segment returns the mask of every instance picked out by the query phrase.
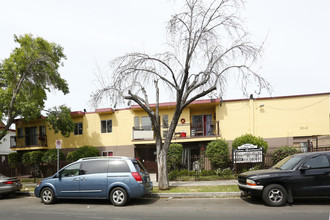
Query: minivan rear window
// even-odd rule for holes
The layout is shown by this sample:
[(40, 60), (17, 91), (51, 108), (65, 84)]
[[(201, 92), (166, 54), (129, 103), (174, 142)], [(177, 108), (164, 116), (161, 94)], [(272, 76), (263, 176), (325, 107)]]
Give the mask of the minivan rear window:
[(141, 161), (135, 160), (137, 161), (133, 161), (133, 163), (135, 167), (138, 172), (142, 172), (142, 173), (146, 172), (146, 171), (144, 167), (140, 162)]
[(109, 173), (124, 172), (130, 172), (130, 169), (126, 161), (122, 160), (110, 160), (109, 162), (109, 166), (108, 171)]
[(81, 168), (81, 175), (87, 174), (102, 173), (106, 173), (107, 171), (107, 160), (91, 160), (89, 161), (83, 161)]

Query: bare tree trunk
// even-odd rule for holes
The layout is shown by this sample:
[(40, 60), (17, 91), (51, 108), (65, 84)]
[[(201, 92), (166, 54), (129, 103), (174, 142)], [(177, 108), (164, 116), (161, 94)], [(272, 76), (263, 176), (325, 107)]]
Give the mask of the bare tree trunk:
[(167, 153), (163, 147), (158, 154), (157, 158), (158, 172), (159, 175), (157, 176), (159, 177), (158, 182), (159, 189), (164, 190), (169, 189), (169, 185), (167, 169)]

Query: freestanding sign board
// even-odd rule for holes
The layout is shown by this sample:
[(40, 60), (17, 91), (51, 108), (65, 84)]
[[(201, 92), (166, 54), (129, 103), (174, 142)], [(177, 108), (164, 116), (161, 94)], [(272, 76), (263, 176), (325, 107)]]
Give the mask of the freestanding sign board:
[(259, 163), (263, 162), (263, 153), (262, 148), (258, 148), (258, 146), (250, 144), (245, 144), (243, 145), (238, 147), (233, 153), (233, 159), (234, 163)]

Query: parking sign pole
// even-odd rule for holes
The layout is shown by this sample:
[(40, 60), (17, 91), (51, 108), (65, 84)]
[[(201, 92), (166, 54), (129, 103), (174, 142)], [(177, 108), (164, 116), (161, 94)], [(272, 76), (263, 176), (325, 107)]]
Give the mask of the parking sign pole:
[(57, 172), (59, 169), (59, 149), (57, 149)]
[(59, 169), (59, 149), (61, 149), (61, 140), (56, 140), (55, 147), (56, 145), (57, 153), (57, 172)]

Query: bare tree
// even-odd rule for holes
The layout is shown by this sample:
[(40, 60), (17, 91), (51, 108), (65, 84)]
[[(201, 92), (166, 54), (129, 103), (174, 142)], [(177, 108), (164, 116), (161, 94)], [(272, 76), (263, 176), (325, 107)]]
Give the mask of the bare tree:
[[(259, 89), (270, 88), (269, 84), (259, 75), (254, 71), (252, 66), (260, 55), (261, 47), (253, 44), (249, 41), (248, 34), (244, 29), (239, 14), (239, 9), (243, 6), (240, 0), (214, 0), (206, 6), (203, 0), (185, 0), (184, 12), (173, 15), (167, 26), (169, 51), (151, 56), (143, 53), (130, 53), (112, 60), (111, 84), (106, 84), (103, 78), (99, 80), (102, 88), (93, 93), (92, 102), (96, 105), (105, 98), (109, 98), (114, 104), (124, 100), (131, 100), (137, 103), (150, 116), (155, 136), (160, 189), (169, 189), (167, 169), (167, 152), (181, 114), (184, 108), (197, 99), (214, 92), (222, 93), (224, 89), (226, 80), (230, 74), (235, 74), (241, 81), (244, 92), (251, 79), (257, 82)], [(159, 113), (159, 95), (162, 88), (168, 89), (176, 98), (176, 105), (174, 114), (164, 141), (161, 136), (161, 125)], [(156, 105), (150, 106), (148, 94), (156, 94)]]

